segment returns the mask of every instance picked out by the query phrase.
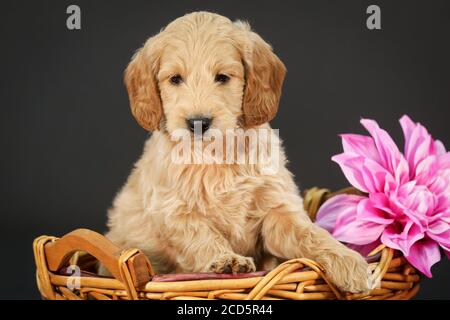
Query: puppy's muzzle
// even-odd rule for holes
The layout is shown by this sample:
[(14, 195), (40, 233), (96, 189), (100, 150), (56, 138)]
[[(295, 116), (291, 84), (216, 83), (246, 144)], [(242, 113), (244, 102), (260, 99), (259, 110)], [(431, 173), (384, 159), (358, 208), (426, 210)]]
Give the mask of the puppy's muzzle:
[(191, 132), (195, 134), (201, 135), (209, 129), (211, 125), (212, 121), (212, 119), (207, 117), (197, 117), (195, 118), (190, 118), (186, 120), (187, 124), (188, 127)]

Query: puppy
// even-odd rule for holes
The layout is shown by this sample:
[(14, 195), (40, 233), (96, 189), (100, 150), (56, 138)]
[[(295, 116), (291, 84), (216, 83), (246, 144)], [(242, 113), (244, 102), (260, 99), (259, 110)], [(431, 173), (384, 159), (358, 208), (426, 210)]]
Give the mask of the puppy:
[[(326, 231), (313, 224), (305, 212), (302, 199), (287, 167), (283, 150), (279, 151), (278, 170), (267, 174), (259, 164), (243, 163), (220, 164), (178, 163), (173, 162), (173, 150), (176, 144), (172, 138), (174, 132), (181, 129), (194, 131), (195, 124), (200, 123), (203, 136), (213, 130), (224, 132), (228, 129), (267, 129), (274, 143), (279, 141), (268, 123), (276, 114), (286, 69), (269, 45), (250, 29), (249, 24), (239, 21), (233, 22), (223, 16), (206, 12), (195, 12), (176, 19), (158, 34), (149, 39), (135, 55), (124, 73), (132, 112), (138, 123), (152, 134), (146, 143), (142, 157), (138, 160), (126, 183), (117, 196), (109, 213), (107, 237), (120, 246), (139, 248), (145, 252), (157, 273), (184, 272), (250, 272), (262, 267), (269, 256), (285, 259), (301, 257), (313, 259), (322, 265), (330, 279), (343, 291), (364, 292), (370, 289), (368, 281), (368, 265), (362, 257), (337, 241)], [(190, 133), (193, 141), (203, 140), (195, 132)]]

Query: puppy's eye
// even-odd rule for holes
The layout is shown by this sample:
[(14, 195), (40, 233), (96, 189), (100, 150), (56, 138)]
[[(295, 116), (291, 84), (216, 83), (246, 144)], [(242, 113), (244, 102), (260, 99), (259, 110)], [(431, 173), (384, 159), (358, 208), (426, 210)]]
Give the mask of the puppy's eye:
[(181, 76), (177, 74), (177, 75), (172, 76), (169, 80), (171, 84), (176, 85), (182, 84), (183, 80)]
[(221, 83), (225, 83), (229, 81), (230, 79), (230, 77), (224, 74), (217, 74), (215, 77), (215, 81)]

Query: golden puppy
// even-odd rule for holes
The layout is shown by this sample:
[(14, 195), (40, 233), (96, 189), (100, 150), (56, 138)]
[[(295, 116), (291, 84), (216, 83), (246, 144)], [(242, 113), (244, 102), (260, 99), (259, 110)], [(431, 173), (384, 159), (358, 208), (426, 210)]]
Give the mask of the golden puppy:
[[(200, 123), (204, 134), (213, 129), (220, 132), (230, 129), (264, 128), (270, 131), (271, 139), (276, 142), (277, 138), (267, 123), (276, 115), (286, 68), (267, 44), (243, 22), (233, 22), (222, 16), (206, 12), (195, 12), (177, 19), (148, 41), (134, 56), (125, 73), (125, 82), (129, 95), (132, 113), (140, 125), (153, 133), (146, 143), (144, 151), (109, 212), (108, 237), (119, 246), (140, 248), (146, 253), (157, 272), (249, 272), (255, 270), (255, 264), (261, 267), (268, 256), (284, 259), (307, 257), (322, 264), (332, 281), (343, 291), (360, 292), (369, 290), (367, 263), (361, 256), (333, 239), (329, 233), (313, 224), (305, 212), (302, 199), (290, 173), (285, 166), (286, 160), (282, 149), (278, 161), (280, 167), (273, 173), (265, 174), (259, 164), (243, 163), (222, 164), (174, 163), (172, 153), (175, 144), (171, 135), (178, 129), (193, 130), (194, 123)], [(192, 134), (192, 140), (198, 139), (197, 134)]]

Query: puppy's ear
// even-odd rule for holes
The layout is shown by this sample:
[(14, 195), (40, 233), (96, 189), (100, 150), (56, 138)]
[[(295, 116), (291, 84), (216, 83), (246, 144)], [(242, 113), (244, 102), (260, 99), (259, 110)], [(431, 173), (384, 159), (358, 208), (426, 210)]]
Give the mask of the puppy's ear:
[(135, 53), (125, 72), (124, 81), (128, 92), (131, 110), (133, 115), (141, 127), (149, 131), (158, 130), (161, 118), (163, 113), (161, 100), (156, 75), (158, 73), (160, 49), (155, 35), (155, 37), (149, 39), (144, 46)]
[(258, 35), (250, 30), (250, 26), (246, 23), (238, 21), (233, 24), (240, 30), (237, 41), (240, 48), (245, 69), (246, 83), (243, 100), (243, 119), (246, 127), (250, 127), (260, 125), (273, 119), (277, 113), (283, 81), (286, 73), (286, 68), (279, 58), (273, 52), (271, 46), (267, 43)]

